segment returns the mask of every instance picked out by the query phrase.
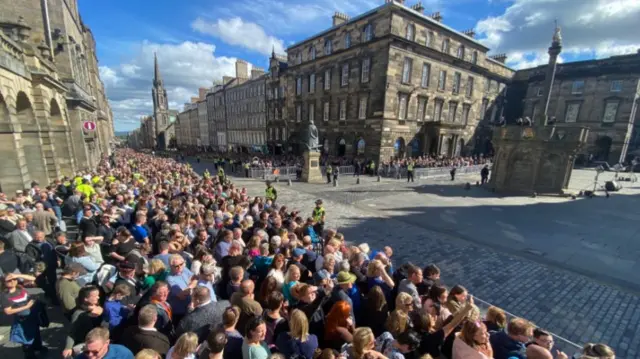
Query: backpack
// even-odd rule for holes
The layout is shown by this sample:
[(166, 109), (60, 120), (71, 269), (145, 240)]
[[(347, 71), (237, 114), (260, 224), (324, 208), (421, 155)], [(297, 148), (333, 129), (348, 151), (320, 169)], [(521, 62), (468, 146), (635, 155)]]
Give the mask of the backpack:
[(280, 319), (274, 321), (272, 320), (266, 320), (268, 319), (272, 319), (267, 317), (267, 312), (266, 309), (263, 313), (263, 318), (265, 318), (266, 330), (267, 330), (265, 338), (265, 342), (270, 345), (273, 345), (275, 342), (275, 330), (279, 323), (280, 323), (286, 319), (282, 318), (278, 318)]
[(29, 242), (25, 248), (25, 255), (34, 262), (37, 262), (42, 260), (43, 259), (43, 255), (42, 251), (38, 245), (32, 242)]

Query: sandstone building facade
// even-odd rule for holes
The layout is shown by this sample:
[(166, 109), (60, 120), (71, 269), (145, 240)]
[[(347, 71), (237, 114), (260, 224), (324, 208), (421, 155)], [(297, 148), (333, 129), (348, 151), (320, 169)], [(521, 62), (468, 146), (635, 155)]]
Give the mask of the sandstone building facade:
[[(5, 192), (26, 188), (33, 180), (47, 185), (53, 179), (66, 175), (70, 176), (79, 170), (88, 170), (96, 166), (101, 154), (110, 152), (114, 134), (112, 116), (99, 75), (93, 35), (87, 26), (81, 21), (76, 0), (55, 0), (43, 2), (36, 0), (13, 1), (1, 0), (0, 5), (0, 87), (0, 150), (2, 154), (0, 164), (0, 185)], [(83, 121), (93, 122), (96, 126), (95, 131), (84, 131)]]
[[(324, 152), (339, 156), (359, 155), (378, 161), (398, 157), (432, 154), (456, 155), (464, 151), (471, 151), (476, 145), (476, 132), (483, 119), (497, 119), (501, 114), (503, 93), (514, 72), (504, 65), (505, 56), (487, 57), (488, 49), (473, 38), (473, 32), (459, 32), (444, 25), (440, 15), (425, 16), (420, 3), (409, 8), (399, 1), (389, 1), (374, 9), (353, 19), (337, 12), (333, 19), (333, 27), (289, 47), (284, 89), (287, 138), (268, 137), (273, 146), (289, 146), (296, 152), (307, 122), (313, 119), (319, 131)], [(269, 117), (267, 133), (282, 133), (282, 122)]]
[[(568, 124), (587, 126), (590, 130), (588, 140), (581, 152), (583, 159), (591, 157), (595, 160), (607, 161), (611, 164), (625, 161), (630, 153), (635, 152), (640, 148), (640, 139), (638, 107), (640, 103), (640, 52), (636, 54), (610, 57), (603, 59), (574, 62), (558, 64), (548, 109), (548, 115), (558, 128)], [(534, 68), (518, 71), (515, 75), (509, 90), (507, 114), (509, 119), (528, 117), (537, 122), (544, 121), (543, 86), (548, 65), (543, 65)]]

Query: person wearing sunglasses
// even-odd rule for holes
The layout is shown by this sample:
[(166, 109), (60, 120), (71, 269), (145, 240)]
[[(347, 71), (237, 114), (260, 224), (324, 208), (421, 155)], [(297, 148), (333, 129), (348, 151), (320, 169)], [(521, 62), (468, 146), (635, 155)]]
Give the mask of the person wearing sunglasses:
[(85, 344), (81, 353), (75, 359), (133, 359), (134, 357), (132, 352), (124, 346), (116, 344), (111, 344), (108, 329), (101, 327), (97, 327), (88, 332), (85, 338)]
[(43, 346), (39, 326), (39, 321), (36, 308), (33, 307), (36, 303), (18, 281), (35, 281), (35, 277), (28, 275), (9, 273), (2, 278), (3, 288), (4, 289), (0, 295), (0, 301), (5, 315), (13, 317), (14, 320), (10, 332), (10, 341), (18, 344), (22, 344), (25, 358), (30, 359), (36, 358), (35, 352), (46, 352), (47, 348)]

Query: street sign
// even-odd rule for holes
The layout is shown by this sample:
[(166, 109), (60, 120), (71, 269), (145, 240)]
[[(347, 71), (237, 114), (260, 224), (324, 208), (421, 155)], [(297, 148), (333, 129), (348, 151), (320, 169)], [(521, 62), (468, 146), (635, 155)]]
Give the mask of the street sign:
[(83, 129), (86, 131), (95, 131), (97, 126), (96, 127), (96, 123), (93, 121), (84, 121), (83, 124)]

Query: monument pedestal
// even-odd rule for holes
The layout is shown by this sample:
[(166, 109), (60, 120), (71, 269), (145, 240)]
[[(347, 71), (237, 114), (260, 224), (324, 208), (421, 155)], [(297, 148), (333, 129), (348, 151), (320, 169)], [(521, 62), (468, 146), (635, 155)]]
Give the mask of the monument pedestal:
[(325, 183), (323, 176), (320, 169), (320, 152), (313, 152), (305, 151), (303, 157), (304, 155), (304, 165), (301, 178), (303, 182), (312, 183)]

